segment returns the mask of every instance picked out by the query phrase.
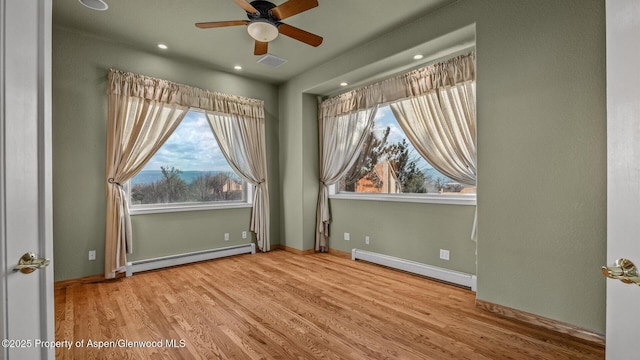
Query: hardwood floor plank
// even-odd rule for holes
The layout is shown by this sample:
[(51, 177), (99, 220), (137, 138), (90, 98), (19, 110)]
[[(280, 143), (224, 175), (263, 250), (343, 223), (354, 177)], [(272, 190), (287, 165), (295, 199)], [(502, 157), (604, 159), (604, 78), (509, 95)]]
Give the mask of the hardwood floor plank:
[[(265, 254), (243, 255), (138, 274), (132, 277), (99, 283), (70, 282), (55, 289), (56, 340), (84, 341), (84, 346), (55, 350), (58, 359), (371, 359), (604, 359), (604, 349), (545, 330), (500, 317), (476, 308), (474, 292), (372, 264), (326, 254), (298, 255), (282, 251), (273, 251)], [(100, 349), (86, 346), (88, 341), (120, 341), (161, 342), (162, 347), (114, 346)]]

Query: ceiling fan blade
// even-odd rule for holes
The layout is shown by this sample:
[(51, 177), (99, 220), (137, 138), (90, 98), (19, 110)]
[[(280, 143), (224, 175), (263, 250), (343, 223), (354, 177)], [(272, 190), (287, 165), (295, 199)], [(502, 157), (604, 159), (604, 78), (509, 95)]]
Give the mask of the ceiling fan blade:
[(318, 0), (290, 0), (272, 9), (271, 10), (273, 15), (280, 20), (287, 18), (310, 9), (318, 6)]
[(255, 41), (254, 51), (254, 55), (263, 55), (267, 54), (268, 48), (268, 42), (265, 42)]
[(323, 41), (322, 37), (290, 25), (284, 24), (279, 24), (278, 29), (279, 33), (310, 45), (316, 47), (320, 45)]
[(228, 21), (208, 22), (196, 23), (195, 26), (202, 29), (213, 28), (222, 27), (233, 26), (246, 25), (251, 21), (247, 20), (236, 20), (232, 21)]
[(252, 13), (259, 13), (259, 11), (252, 6), (247, 0), (234, 0), (235, 3), (242, 8), (247, 12)]

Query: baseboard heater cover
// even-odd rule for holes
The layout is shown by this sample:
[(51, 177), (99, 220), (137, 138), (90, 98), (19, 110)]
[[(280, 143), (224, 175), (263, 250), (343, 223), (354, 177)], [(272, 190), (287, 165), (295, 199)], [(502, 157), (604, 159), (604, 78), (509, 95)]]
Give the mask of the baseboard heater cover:
[(214, 259), (224, 257), (249, 253), (254, 255), (256, 251), (254, 243), (240, 245), (201, 251), (154, 258), (128, 262), (126, 268), (126, 276), (129, 277), (134, 273), (139, 272), (158, 269), (173, 266)]
[(420, 275), (451, 283), (469, 288), (473, 291), (476, 291), (477, 279), (475, 275), (460, 272), (429, 265), (387, 255), (367, 251), (358, 249), (352, 249), (352, 260), (361, 260)]

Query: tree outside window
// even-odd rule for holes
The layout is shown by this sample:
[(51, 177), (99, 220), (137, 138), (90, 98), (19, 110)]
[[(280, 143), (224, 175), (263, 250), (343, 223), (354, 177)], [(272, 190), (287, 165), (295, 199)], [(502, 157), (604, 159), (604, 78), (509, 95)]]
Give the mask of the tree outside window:
[(430, 165), (413, 147), (400, 127), (388, 105), (378, 107), (374, 126), (368, 135), (359, 157), (347, 174), (340, 180), (339, 192), (369, 193), (383, 193), (388, 194), (401, 193), (405, 194), (436, 193), (475, 193), (475, 187), (464, 186), (443, 175)]

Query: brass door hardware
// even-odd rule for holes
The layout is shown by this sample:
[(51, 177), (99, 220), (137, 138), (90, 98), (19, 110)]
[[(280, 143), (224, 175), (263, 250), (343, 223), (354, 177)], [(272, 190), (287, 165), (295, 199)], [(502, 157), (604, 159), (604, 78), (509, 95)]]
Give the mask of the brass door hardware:
[(19, 271), (25, 274), (31, 273), (38, 269), (42, 269), (50, 264), (50, 260), (45, 258), (38, 258), (35, 254), (31, 252), (27, 252), (20, 258), (17, 266), (12, 270)]
[(638, 271), (636, 267), (632, 261), (624, 258), (622, 258), (615, 261), (614, 265), (610, 267), (604, 266), (601, 269), (603, 275), (609, 278), (617, 279), (623, 282), (623, 283), (640, 285), (640, 277), (638, 277)]

